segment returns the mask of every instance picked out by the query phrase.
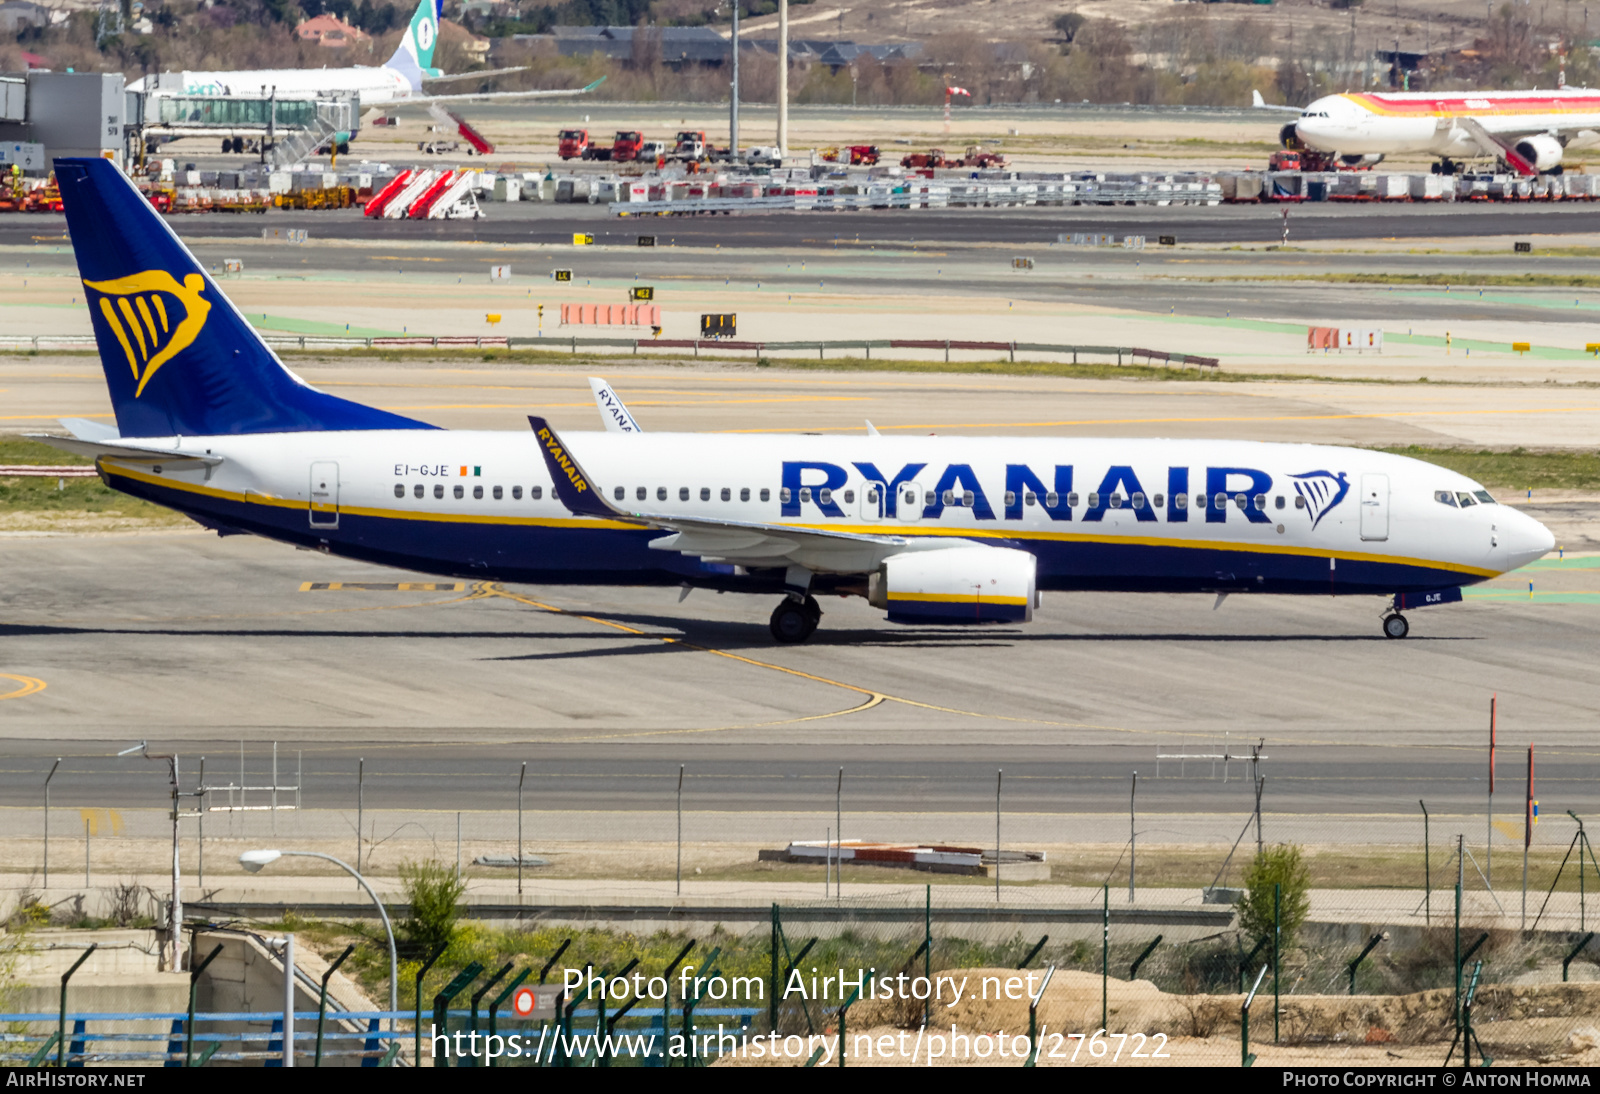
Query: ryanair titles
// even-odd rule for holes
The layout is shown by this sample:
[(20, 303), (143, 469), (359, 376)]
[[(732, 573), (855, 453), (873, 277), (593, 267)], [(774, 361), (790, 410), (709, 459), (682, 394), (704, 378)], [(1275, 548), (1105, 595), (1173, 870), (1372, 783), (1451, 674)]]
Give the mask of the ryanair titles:
[[(937, 473), (927, 463), (910, 463), (887, 472), (871, 462), (855, 462), (849, 466), (819, 461), (785, 461), (782, 466), (782, 517), (802, 517), (808, 504), (833, 519), (845, 517), (838, 495), (855, 476), (867, 482), (866, 505), (878, 505), (877, 516), (887, 519), (937, 520), (947, 507), (968, 509), (977, 521), (1022, 520), (1025, 506), (1037, 504), (1053, 521), (1074, 521), (1073, 509), (1084, 502), (1078, 521), (1102, 521), (1109, 510), (1127, 509), (1137, 521), (1187, 522), (1192, 519), (1221, 524), (1228, 519), (1227, 509), (1234, 508), (1252, 523), (1272, 523), (1267, 511), (1274, 480), (1266, 471), (1245, 467), (1206, 467), (1194, 476), (1194, 493), (1191, 498), (1191, 467), (1167, 467), (1162, 478), (1146, 484), (1130, 465), (1111, 465), (1081, 499), (1075, 491), (1074, 465), (1056, 465), (1046, 476), (1024, 464), (1005, 464), (1003, 494), (997, 498), (988, 493), (970, 463), (949, 464)], [(1323, 492), (1312, 507), (1320, 514), (1343, 500), (1348, 485), (1341, 490)], [(1328, 472), (1315, 472), (1317, 479), (1291, 475), (1296, 494), (1304, 497), (1307, 489), (1322, 486), (1320, 477)], [(1092, 479), (1077, 483), (1088, 487)]]

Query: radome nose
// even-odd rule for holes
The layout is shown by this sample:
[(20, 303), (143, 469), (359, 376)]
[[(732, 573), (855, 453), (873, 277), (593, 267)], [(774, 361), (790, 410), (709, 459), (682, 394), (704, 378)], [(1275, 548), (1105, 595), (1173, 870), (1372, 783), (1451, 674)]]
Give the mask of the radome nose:
[(1501, 507), (1505, 512), (1497, 523), (1506, 548), (1507, 570), (1514, 570), (1526, 565), (1548, 554), (1555, 546), (1555, 538), (1552, 532), (1539, 521), (1519, 511)]

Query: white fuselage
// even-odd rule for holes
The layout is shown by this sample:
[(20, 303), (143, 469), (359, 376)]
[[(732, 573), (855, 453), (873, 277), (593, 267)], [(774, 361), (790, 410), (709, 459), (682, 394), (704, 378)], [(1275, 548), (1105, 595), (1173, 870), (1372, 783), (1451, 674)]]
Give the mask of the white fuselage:
[(1349, 93), (1326, 96), (1309, 104), (1294, 124), (1296, 136), (1304, 146), (1320, 151), (1348, 155), (1416, 154), (1461, 157), (1486, 154), (1484, 146), (1471, 134), (1467, 119), (1502, 140), (1541, 133), (1562, 137), (1591, 137), (1600, 130), (1600, 94), (1583, 88), (1545, 91), (1450, 93), (1405, 92)]
[[(359, 94), (363, 107), (389, 103), (418, 95), (403, 72), (386, 66), (370, 67), (353, 66), (334, 68), (182, 72), (183, 95), (211, 97), (232, 96), (251, 97), (275, 94), (280, 98), (305, 98), (325, 94)], [(129, 91), (143, 91), (146, 83), (142, 78), (130, 84)]]
[[(1488, 499), (1482, 487), (1461, 475), (1414, 459), (1351, 448), (1233, 441), (1057, 438), (898, 437), (573, 433), (564, 439), (608, 502), (622, 511), (1020, 547), (1038, 557), (1040, 587), (1365, 593), (1468, 584), (1517, 568), (1551, 550), (1553, 538), (1539, 522)], [(532, 433), (403, 430), (140, 439), (143, 444), (223, 457), (213, 469), (161, 470), (103, 459), (112, 484), (229, 527), (428, 572), (534, 580), (660, 583), (664, 575), (643, 571), (683, 560), (647, 544), (667, 534), (571, 513), (555, 495)], [(818, 573), (856, 570), (847, 550), (827, 558), (795, 559)], [(896, 505), (885, 508), (875, 487), (891, 487)]]

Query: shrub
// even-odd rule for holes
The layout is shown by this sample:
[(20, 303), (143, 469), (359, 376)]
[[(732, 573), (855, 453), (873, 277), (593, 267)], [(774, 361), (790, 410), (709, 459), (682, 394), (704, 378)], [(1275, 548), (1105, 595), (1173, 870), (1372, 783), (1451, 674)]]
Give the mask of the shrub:
[(1274, 894), (1276, 885), (1279, 895), (1280, 952), (1293, 948), (1295, 939), (1309, 912), (1310, 875), (1300, 848), (1293, 845), (1278, 845), (1264, 850), (1252, 861), (1245, 875), (1246, 894), (1239, 904), (1239, 926), (1255, 941), (1272, 938), (1274, 923)]
[(431, 955), (436, 949), (451, 942), (455, 935), (460, 912), (459, 901), (466, 889), (465, 882), (457, 876), (453, 868), (433, 859), (420, 862), (401, 864), (400, 873), (410, 907), (409, 917), (401, 923), (401, 931), (409, 948), (423, 956)]

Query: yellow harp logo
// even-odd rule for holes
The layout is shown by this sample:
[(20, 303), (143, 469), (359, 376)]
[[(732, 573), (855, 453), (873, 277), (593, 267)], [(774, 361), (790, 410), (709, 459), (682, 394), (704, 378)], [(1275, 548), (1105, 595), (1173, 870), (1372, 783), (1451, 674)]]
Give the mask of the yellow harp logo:
[(84, 281), (86, 288), (97, 294), (97, 308), (123, 350), (137, 383), (135, 398), (139, 397), (149, 380), (161, 366), (193, 343), (203, 327), (212, 304), (201, 298), (206, 283), (199, 274), (188, 274), (181, 285), (166, 271), (147, 271), (118, 279), (99, 282)]

